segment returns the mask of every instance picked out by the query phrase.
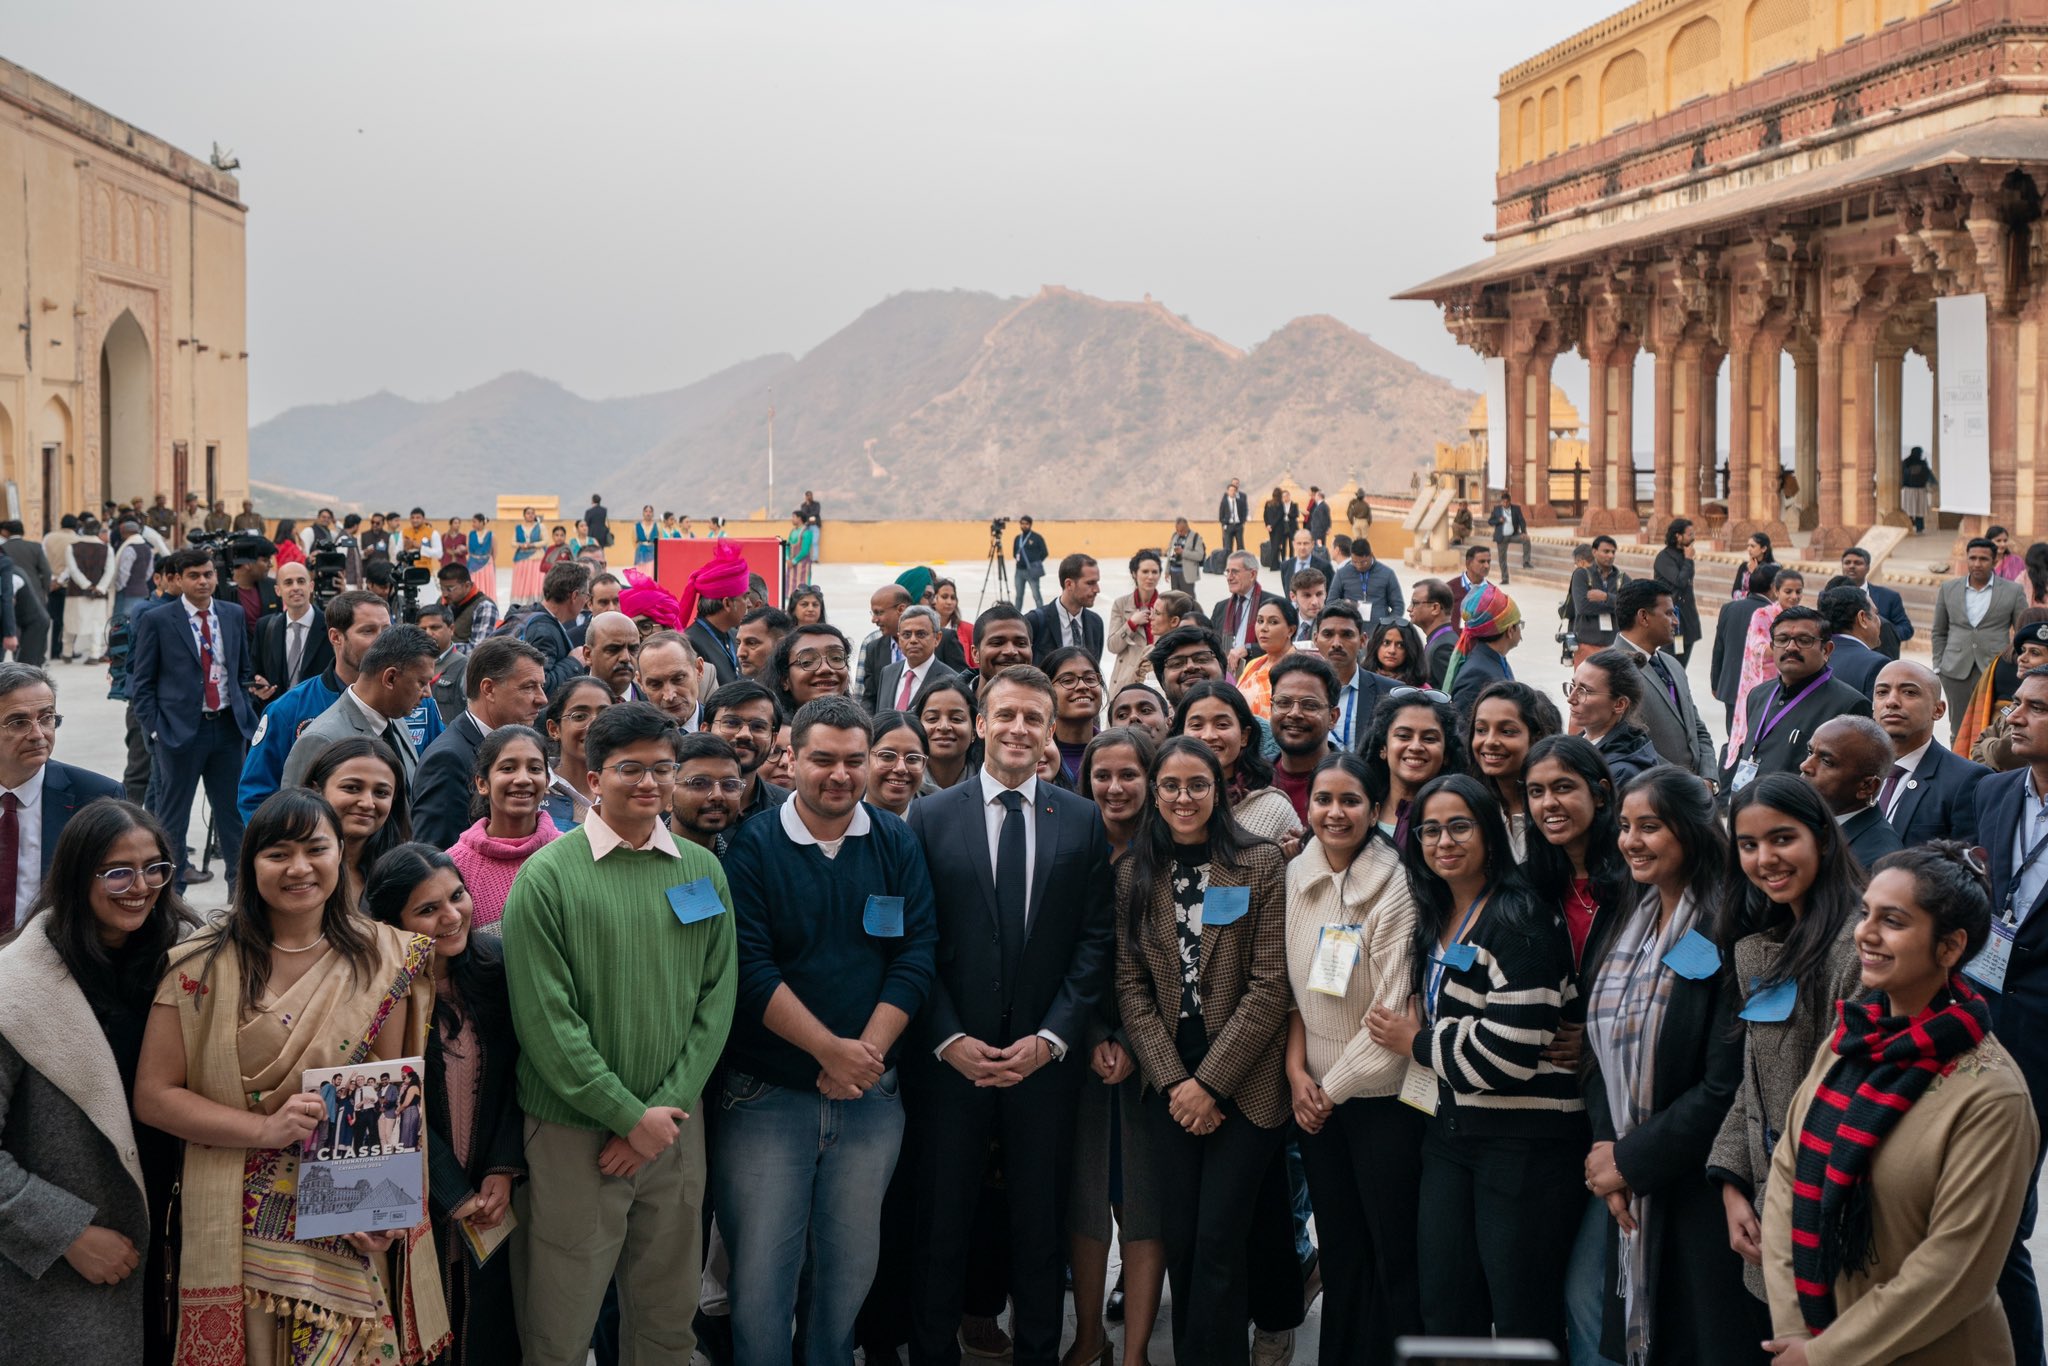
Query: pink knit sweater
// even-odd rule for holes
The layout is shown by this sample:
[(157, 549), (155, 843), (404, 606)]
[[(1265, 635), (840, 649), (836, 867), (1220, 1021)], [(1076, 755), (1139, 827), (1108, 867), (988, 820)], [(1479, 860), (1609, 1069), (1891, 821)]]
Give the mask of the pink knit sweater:
[(473, 927), (479, 929), (496, 927), (519, 869), (527, 857), (560, 834), (545, 810), (541, 811), (535, 833), (521, 840), (496, 839), (486, 833), (488, 818), (482, 819), (462, 833), (448, 853), (463, 876), (473, 907)]

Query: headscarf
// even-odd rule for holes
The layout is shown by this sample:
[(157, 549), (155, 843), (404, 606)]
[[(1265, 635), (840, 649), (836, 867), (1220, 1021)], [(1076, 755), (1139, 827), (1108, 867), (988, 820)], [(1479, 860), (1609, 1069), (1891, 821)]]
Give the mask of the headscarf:
[(745, 596), (749, 587), (749, 573), (743, 553), (735, 543), (722, 541), (714, 546), (712, 557), (690, 575), (678, 597), (680, 613), (685, 628), (697, 617), (700, 600), (704, 598), (721, 599)]
[(1462, 664), (1467, 658), (1474, 643), (1497, 638), (1522, 621), (1518, 607), (1502, 589), (1490, 582), (1481, 582), (1470, 590), (1462, 604), (1460, 633), (1443, 684), (1444, 691), (1449, 692)]
[(936, 580), (935, 572), (928, 567), (920, 565), (903, 573), (894, 581), (908, 592), (911, 604), (917, 604), (923, 601), (925, 593), (929, 591)]
[(620, 610), (630, 617), (645, 617), (668, 629), (679, 631), (686, 627), (682, 607), (675, 596), (636, 567), (622, 570), (625, 586), (621, 591)]

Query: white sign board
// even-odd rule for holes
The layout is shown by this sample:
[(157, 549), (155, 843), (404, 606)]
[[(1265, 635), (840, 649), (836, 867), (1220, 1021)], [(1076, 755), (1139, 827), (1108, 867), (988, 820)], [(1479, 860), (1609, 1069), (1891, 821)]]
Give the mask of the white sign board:
[(1506, 489), (1507, 483), (1508, 412), (1507, 363), (1503, 356), (1486, 359), (1486, 392), (1488, 421), (1486, 487), (1490, 490)]
[(1936, 298), (1937, 323), (1940, 483), (1934, 501), (1943, 511), (1991, 515), (1987, 312), (1984, 294)]

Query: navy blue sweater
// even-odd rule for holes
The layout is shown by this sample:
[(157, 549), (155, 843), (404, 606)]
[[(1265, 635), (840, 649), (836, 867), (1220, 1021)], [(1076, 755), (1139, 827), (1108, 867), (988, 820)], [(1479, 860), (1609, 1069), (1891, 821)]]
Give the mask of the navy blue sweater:
[[(921, 846), (901, 819), (869, 804), (870, 833), (845, 839), (834, 859), (813, 845), (797, 845), (784, 831), (779, 811), (767, 811), (741, 825), (722, 863), (732, 895), (738, 946), (738, 998), (725, 1060), (735, 1070), (779, 1086), (811, 1090), (821, 1069), (816, 1060), (766, 1027), (763, 1015), (777, 988), (786, 984), (801, 1003), (839, 1038), (859, 1037), (879, 1003), (891, 1004), (914, 1018), (922, 1007), (934, 976), (938, 935), (933, 894)], [(870, 895), (902, 897), (902, 935), (869, 934), (864, 917)]]

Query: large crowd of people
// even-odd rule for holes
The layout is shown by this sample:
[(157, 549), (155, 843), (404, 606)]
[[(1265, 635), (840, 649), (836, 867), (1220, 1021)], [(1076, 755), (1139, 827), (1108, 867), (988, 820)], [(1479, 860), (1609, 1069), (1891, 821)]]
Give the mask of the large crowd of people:
[[(1266, 504), (1268, 591), (1235, 482), (1221, 500), (1215, 558), (1188, 524), (1128, 560), (1130, 589), (1098, 615), (1104, 567), (1018, 519), (1009, 600), (966, 618), (956, 584), (918, 567), (873, 592), (864, 631), (826, 620), (815, 498), (792, 515), (783, 601), (723, 542), (672, 592), (647, 574), (673, 521), (643, 507), (632, 569), (603, 568), (609, 515), (594, 497), (574, 548), (523, 520), (502, 607), (487, 523), (321, 517), (274, 533), (196, 508), (114, 509), (26, 562), (0, 523), (9, 662), (0, 667), (0, 1357), (14, 1363), (690, 1362), (956, 1364), (963, 1352), (1043, 1366), (1115, 1362), (1143, 1366), (1158, 1334), (1183, 1364), (1283, 1366), (1318, 1295), (1322, 1362), (1393, 1363), (1398, 1337), (1534, 1339), (1575, 1363), (2048, 1363), (2031, 1258), (2048, 1045), (2048, 618), (2047, 566), (1982, 537), (1936, 601), (1930, 665), (1898, 656), (1917, 626), (1858, 548), (1818, 587), (1755, 544), (1718, 616), (1708, 690), (1730, 722), (1717, 745), (1686, 665), (1703, 616), (1689, 521), (1662, 528), (1654, 578), (1629, 578), (1607, 536), (1586, 546), (1559, 624), (1570, 673), (1559, 700), (1515, 677), (1525, 623), (1503, 575), (1525, 519), (1505, 500), (1453, 579), (1401, 580), (1370, 546), (1371, 504)], [(304, 1144), (374, 1122), (424, 1135), (425, 1210), (411, 1229), (300, 1240), (293, 1197)], [(111, 661), (132, 761), (118, 780), (52, 758), (61, 716), (45, 654)], [(224, 912), (190, 910), (192, 802), (203, 783), (229, 886)], [(439, 561), (426, 602), (407, 590), (408, 551)], [(19, 597), (40, 574), (38, 641)]]

